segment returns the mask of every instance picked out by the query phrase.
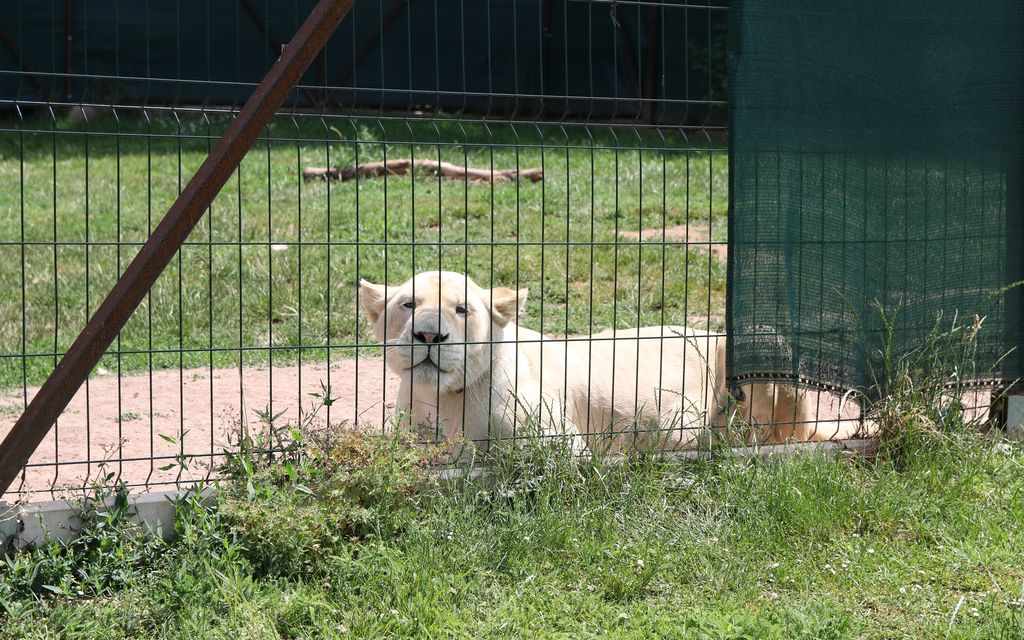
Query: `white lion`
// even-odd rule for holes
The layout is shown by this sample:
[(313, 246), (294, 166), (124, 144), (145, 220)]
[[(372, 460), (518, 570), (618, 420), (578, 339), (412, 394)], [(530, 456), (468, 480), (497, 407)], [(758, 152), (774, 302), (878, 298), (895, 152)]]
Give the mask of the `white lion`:
[(509, 438), (538, 431), (543, 435), (569, 437), (575, 449), (619, 450), (631, 446), (655, 446), (666, 449), (691, 446), (705, 422), (715, 381), (707, 375), (706, 354), (716, 349), (719, 338), (673, 326), (599, 333), (591, 339), (554, 339), (518, 325), (516, 320), (525, 304), (528, 291), (503, 288), (483, 289), (463, 274), (428, 271), (395, 288), (360, 282), (360, 304), (373, 326), (375, 337), (385, 343), (385, 361), (402, 378), (397, 407), (419, 426), (434, 426), (447, 440), (463, 439), (485, 447), (495, 437)]
[(555, 339), (518, 325), (516, 321), (525, 305), (528, 291), (503, 288), (483, 289), (465, 275), (451, 272), (424, 272), (396, 287), (360, 281), (359, 300), (378, 341), (384, 342), (385, 361), (401, 378), (397, 410), (420, 428), (433, 429), (448, 442), (462, 441), (486, 448), (493, 439), (536, 434), (567, 439), (575, 452), (654, 448), (662, 450), (693, 448), (710, 424), (722, 428), (733, 414), (760, 427), (758, 439), (777, 442), (789, 438), (824, 439), (798, 425), (781, 426), (789, 417), (805, 418), (808, 395), (781, 385), (745, 384), (746, 403), (728, 403), (724, 378), (725, 340), (722, 336), (684, 327), (662, 326), (600, 332), (588, 338)]

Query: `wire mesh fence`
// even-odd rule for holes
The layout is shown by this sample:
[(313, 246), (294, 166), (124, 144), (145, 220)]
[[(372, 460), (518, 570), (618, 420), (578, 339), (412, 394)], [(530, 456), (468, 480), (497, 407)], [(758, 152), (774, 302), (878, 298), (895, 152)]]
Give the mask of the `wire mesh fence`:
[[(570, 436), (582, 451), (710, 447), (709, 428), (723, 426), (729, 405), (724, 369), (729, 177), (725, 82), (727, 2), (539, 1), (433, 2), (360, 2), (225, 187), (26, 467), (13, 493), (53, 492), (101, 477), (152, 487), (212, 477), (222, 453), (243, 437), (288, 438), (288, 427), (313, 421), (379, 432), (414, 425), (427, 440), (469, 440), (484, 448), (494, 437)], [(6, 8), (0, 130), (0, 287), (0, 432), (10, 428), (229, 123), (246, 95), (312, 6), (310, 2), (138, 3), (94, 0), (74, 3), (15, 2)], [(833, 393), (759, 383), (740, 395), (746, 422), (772, 428), (740, 435), (738, 442), (844, 438), (863, 433), (859, 406)]]

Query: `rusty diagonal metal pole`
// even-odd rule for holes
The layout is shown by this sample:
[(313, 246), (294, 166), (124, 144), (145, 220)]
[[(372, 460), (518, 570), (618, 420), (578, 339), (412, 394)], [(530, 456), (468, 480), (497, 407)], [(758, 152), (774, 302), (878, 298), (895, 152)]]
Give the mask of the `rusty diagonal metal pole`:
[(320, 0), (276, 62), (252, 94), (228, 129), (179, 196), (13, 427), (0, 446), (0, 495), (5, 493), (57, 419), (195, 226), (287, 96), (352, 7), (353, 0)]

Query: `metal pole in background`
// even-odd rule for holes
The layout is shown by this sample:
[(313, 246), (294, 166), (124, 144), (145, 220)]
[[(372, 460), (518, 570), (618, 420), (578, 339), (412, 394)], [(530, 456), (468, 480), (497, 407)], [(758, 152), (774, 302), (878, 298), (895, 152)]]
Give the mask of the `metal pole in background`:
[(0, 496), (7, 490), (62, 412), (190, 233), (262, 131), (352, 7), (353, 0), (320, 0), (276, 62), (252, 94), (220, 140), (174, 203), (28, 406), (0, 446)]

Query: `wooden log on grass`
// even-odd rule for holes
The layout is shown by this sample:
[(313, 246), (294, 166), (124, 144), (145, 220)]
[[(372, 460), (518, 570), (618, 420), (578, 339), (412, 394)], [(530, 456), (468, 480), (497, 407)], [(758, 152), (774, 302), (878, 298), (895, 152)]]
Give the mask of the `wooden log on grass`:
[(540, 168), (492, 170), (469, 167), (446, 162), (426, 159), (396, 159), (387, 161), (366, 163), (340, 168), (331, 168), (309, 167), (303, 170), (303, 176), (306, 181), (315, 179), (349, 181), (357, 177), (373, 178), (388, 175), (405, 175), (412, 171), (420, 170), (454, 180), (463, 180), (471, 182), (490, 182), (494, 183), (509, 182), (519, 179), (527, 179), (534, 183), (543, 179), (543, 172)]

